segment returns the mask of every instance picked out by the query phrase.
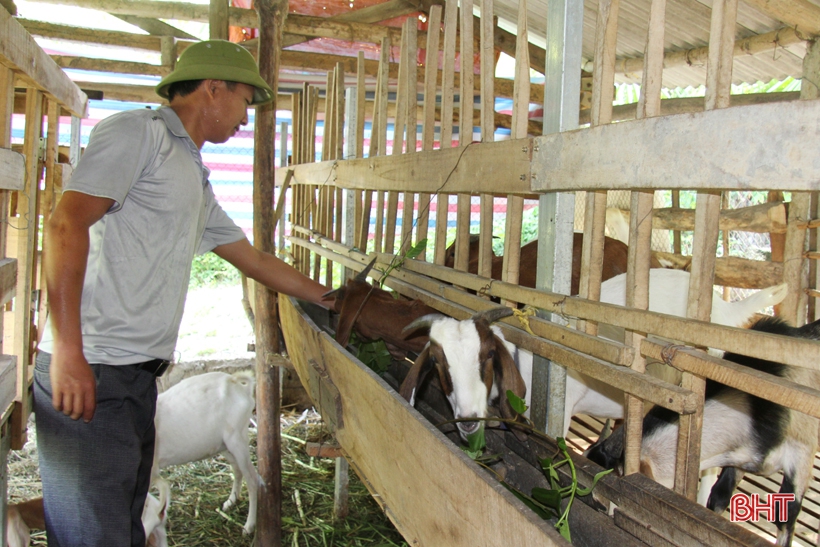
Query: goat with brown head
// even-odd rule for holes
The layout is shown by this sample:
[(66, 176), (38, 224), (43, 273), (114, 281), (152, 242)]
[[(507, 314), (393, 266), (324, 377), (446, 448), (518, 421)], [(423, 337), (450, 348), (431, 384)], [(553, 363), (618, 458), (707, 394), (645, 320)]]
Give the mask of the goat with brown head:
[(370, 284), (365, 280), (376, 261), (375, 257), (366, 268), (354, 278), (347, 281), (344, 286), (327, 294), (335, 296), (334, 310), (340, 314), (336, 331), (336, 340), (343, 346), (347, 345), (353, 331), (366, 340), (383, 339), (390, 353), (398, 358), (403, 358), (409, 350), (417, 354), (422, 351), (427, 342), (426, 335), (405, 340), (403, 329), (417, 318), (437, 311), (418, 300), (408, 300)]
[[(408, 333), (423, 329), (429, 332), (429, 343), (419, 355), (400, 387), (400, 394), (413, 405), (417, 390), (428, 374), (435, 369), (438, 374), (442, 389), (452, 408), (455, 418), (487, 418), (489, 402), (499, 399), (498, 407), (503, 418), (516, 419), (518, 415), (511, 407), (506, 396), (508, 389), (523, 400), (527, 387), (518, 371), (515, 356), (518, 348), (505, 340), (499, 328), (491, 323), (514, 313), (511, 308), (499, 307), (477, 313), (471, 318), (461, 321), (438, 314), (421, 317), (405, 328)], [(457, 422), (460, 436), (466, 441), (467, 435), (477, 432), (484, 422)]]

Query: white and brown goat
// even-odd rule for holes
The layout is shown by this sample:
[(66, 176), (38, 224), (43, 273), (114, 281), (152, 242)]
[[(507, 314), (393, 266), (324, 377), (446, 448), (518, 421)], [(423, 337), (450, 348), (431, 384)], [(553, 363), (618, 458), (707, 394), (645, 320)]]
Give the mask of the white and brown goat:
[[(505, 391), (510, 390), (519, 397), (524, 398), (527, 389), (518, 371), (515, 358), (518, 353), (516, 346), (506, 341), (498, 327), (491, 324), (495, 321), (513, 314), (512, 308), (500, 307), (477, 313), (469, 319), (461, 321), (438, 314), (427, 315), (416, 320), (404, 329), (409, 333), (422, 329), (429, 331), (429, 342), (418, 356), (400, 387), (400, 393), (411, 405), (415, 404), (416, 391), (429, 373), (436, 369), (443, 391), (451, 405), (455, 419), (488, 418), (488, 405), (497, 398), (502, 418), (513, 419), (517, 416), (507, 400)], [(461, 438), (467, 441), (467, 435), (474, 433), (484, 424), (480, 421), (466, 421), (456, 423)]]
[[(789, 504), (786, 522), (778, 521), (777, 546), (790, 546), (802, 500), (811, 478), (817, 443), (818, 419), (708, 379), (704, 407), (700, 461), (701, 471), (715, 466), (723, 469), (709, 496), (707, 507), (721, 514), (729, 504), (732, 493), (746, 471), (766, 476), (781, 471), (783, 475), (780, 492), (795, 495), (795, 500)], [(668, 487), (673, 486), (679, 421), (679, 414), (660, 407), (655, 407), (644, 417), (640, 464), (641, 472)], [(820, 389), (820, 371), (788, 366), (770, 361), (728, 352), (723, 359), (763, 372), (788, 379), (802, 386)], [(619, 468), (623, 457), (623, 427), (596, 443), (587, 452), (587, 458), (606, 468)], [(796, 329), (778, 319), (766, 317), (750, 327), (756, 331), (807, 339), (820, 340), (820, 320)]]

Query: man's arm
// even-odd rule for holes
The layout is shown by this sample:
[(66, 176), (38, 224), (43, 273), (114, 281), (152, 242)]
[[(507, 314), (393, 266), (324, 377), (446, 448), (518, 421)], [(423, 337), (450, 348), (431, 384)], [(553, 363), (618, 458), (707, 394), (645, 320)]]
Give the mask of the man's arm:
[(332, 306), (332, 300), (323, 300), (322, 295), (331, 289), (313, 280), (271, 254), (265, 253), (251, 246), (247, 238), (233, 243), (218, 246), (212, 250), (219, 256), (232, 264), (248, 277), (257, 281), (278, 292), (316, 303), (326, 308)]
[(112, 199), (96, 197), (78, 192), (69, 191), (64, 193), (46, 227), (48, 244), (45, 250), (44, 262), (51, 324), (54, 337), (54, 343), (50, 375), (53, 393), (53, 407), (76, 420), (81, 417), (87, 422), (92, 419), (96, 405), (96, 383), (94, 375), (84, 356), (81, 330), (80, 309), (82, 290), (89, 250), (89, 228), (107, 212), (114, 203)]

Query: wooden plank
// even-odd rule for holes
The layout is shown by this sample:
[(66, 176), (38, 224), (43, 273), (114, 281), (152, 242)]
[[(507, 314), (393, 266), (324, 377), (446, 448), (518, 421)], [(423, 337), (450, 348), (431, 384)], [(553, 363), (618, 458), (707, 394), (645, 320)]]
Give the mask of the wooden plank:
[[(527, 32), (527, 7), (526, 0), (520, 0), (517, 25), (516, 60), (516, 67), (514, 81), (514, 92), (511, 137), (516, 140), (527, 136), (530, 96), (529, 55)], [(523, 212), (523, 198), (511, 194), (507, 198), (507, 207), (502, 275), (502, 281), (517, 284), (519, 279), (520, 268), (521, 243)]]
[(4, 36), (0, 43), (0, 63), (12, 69), (29, 84), (35, 87), (57, 101), (72, 114), (81, 117), (86, 117), (88, 98), (68, 77), (34, 40), (28, 32), (4, 9), (0, 9), (0, 36)]
[[(481, 92), (480, 114), (481, 142), (493, 142), (495, 129), (494, 111), (495, 97), (493, 82), (495, 62), (494, 35), (493, 0), (481, 0), (480, 38)], [(485, 277), (491, 277), (493, 251), (492, 247), (493, 239), (493, 221), (494, 197), (489, 194), (481, 194), (480, 213), (478, 267), (477, 273)]]
[[(537, 151), (533, 154), (533, 191), (655, 188), (728, 190), (742, 188), (749, 190), (819, 190), (813, 156), (802, 145), (820, 137), (820, 103), (816, 101), (795, 101), (715, 110), (707, 112), (645, 119), (534, 138)], [(743, 142), (743, 146), (727, 147), (726, 142)], [(685, 158), (671, 166), (668, 158)], [(623, 142), (631, 142), (631, 147), (624, 147)]]
[[(422, 125), (421, 149), (425, 151), (433, 150), (435, 140), (437, 83), (438, 77), (438, 64), (442, 8), (439, 4), (431, 7), (428, 17), (428, 27), (425, 57), (424, 80), (423, 126)], [(431, 193), (420, 193), (418, 200), (418, 211), (416, 233), (416, 242), (428, 239), (429, 225), (429, 215), (433, 197)], [(420, 260), (427, 260), (429, 244), (418, 258)]]
[[(307, 378), (308, 361), (322, 362), (344, 402), (345, 422), (357, 425), (336, 430), (336, 438), (385, 505), (390, 508), (389, 516), (409, 544), (461, 546), (518, 544), (523, 545), (568, 545), (551, 526), (526, 508), (494, 479), (484, 472), (375, 374), (349, 355), (300, 311), (291, 298), (280, 298), (280, 306), (284, 332), (298, 372), (303, 381)], [(466, 497), (479, 504), (474, 509), (461, 515), (458, 527), (452, 527), (452, 508)], [(403, 450), (395, 451), (396, 431), (401, 432)]]
[[(12, 446), (15, 450), (22, 448), (26, 441), (27, 420), (30, 413), (28, 392), (30, 380), (28, 373), (29, 366), (32, 362), (33, 348), (31, 337), (33, 324), (32, 319), (31, 292), (36, 271), (37, 255), (36, 249), (39, 233), (39, 226), (37, 214), (38, 186), (41, 179), (37, 161), (29, 161), (27, 165), (27, 169), (25, 190), (18, 193), (18, 211), (26, 223), (18, 237), (17, 251), (18, 265), (18, 280), (15, 299), (14, 354), (18, 356), (18, 395), (19, 411), (13, 421)], [(28, 158), (36, 159), (42, 133), (43, 95), (39, 90), (29, 89), (27, 93), (27, 109), (24, 142), (24, 155)]]
[(214, 39), (227, 40), (229, 23), (228, 14), (229, 2), (226, 0), (210, 0), (209, 7), (209, 16), (208, 18), (210, 39)]
[(5, 304), (11, 300), (15, 294), (18, 275), (17, 266), (17, 260), (13, 258), (0, 258), (0, 304)]
[(0, 355), (0, 407), (3, 416), (7, 418), (7, 409), (14, 404), (16, 393), (17, 369), (17, 358), (13, 355)]
[(26, 172), (25, 157), (19, 153), (6, 148), (0, 148), (0, 189), (5, 190), (23, 190)]
[[(468, 147), (435, 151), (423, 151), (400, 155), (348, 160), (344, 162), (322, 162), (294, 166), (294, 178), (301, 183), (331, 184), (349, 189), (367, 189), (383, 191), (396, 191), (466, 193), (508, 193), (527, 195), (531, 192), (529, 187), (531, 139), (519, 139), (482, 144), (474, 144)], [(284, 173), (277, 173), (277, 184), (284, 180)]]

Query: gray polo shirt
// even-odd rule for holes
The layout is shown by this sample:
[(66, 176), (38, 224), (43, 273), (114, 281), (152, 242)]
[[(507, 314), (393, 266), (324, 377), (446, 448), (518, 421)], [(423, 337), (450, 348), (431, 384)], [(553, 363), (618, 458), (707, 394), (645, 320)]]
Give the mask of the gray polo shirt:
[[(200, 152), (173, 110), (166, 107), (158, 110), (141, 109), (118, 113), (98, 123), (93, 130), (87, 147), (65, 190), (113, 199), (116, 203), (90, 230), (90, 246), (81, 304), (82, 331), (85, 357), (90, 363), (132, 364), (155, 358), (170, 358), (175, 347), (186, 295), (193, 256), (245, 238), (244, 234), (218, 205), (208, 179), (209, 169), (203, 165)], [(49, 320), (38, 348), (52, 353), (53, 338)]]

